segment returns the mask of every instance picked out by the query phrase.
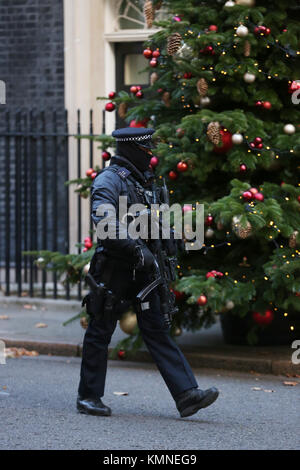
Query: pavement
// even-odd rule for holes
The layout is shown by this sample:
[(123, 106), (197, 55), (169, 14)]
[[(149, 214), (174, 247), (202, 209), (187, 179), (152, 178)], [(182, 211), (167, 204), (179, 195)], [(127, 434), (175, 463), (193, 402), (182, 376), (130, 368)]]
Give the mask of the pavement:
[[(226, 370), (198, 369), (194, 370), (200, 389), (216, 385), (220, 391), (220, 396), (213, 405), (188, 418), (180, 418), (172, 398), (159, 373), (153, 364), (133, 362), (109, 361), (104, 403), (111, 407), (113, 413), (111, 417), (97, 417), (78, 414), (75, 407), (80, 367), (80, 358), (72, 357), (40, 356), (8, 359), (6, 365), (0, 365), (0, 449), (17, 450), (118, 450), (296, 450), (300, 448), (299, 394), (300, 380), (296, 378), (296, 386), (287, 386), (285, 377), (252, 373), (231, 372)], [(120, 396), (115, 392), (123, 392), (128, 394)], [(103, 463), (99, 454), (99, 464)]]
[[(21, 297), (6, 297), (0, 294), (0, 340), (5, 342), (6, 347), (23, 347), (29, 350), (34, 350), (42, 354), (60, 356), (72, 356), (79, 357), (81, 354), (84, 331), (77, 320), (63, 327), (63, 323), (75, 315), (80, 311), (80, 301), (70, 301)], [(300, 366), (292, 363), (293, 350), (290, 345), (277, 347), (265, 347), (233, 346), (224, 343), (220, 325), (216, 323), (213, 327), (201, 330), (195, 333), (184, 331), (182, 335), (175, 338), (191, 365), (196, 368), (209, 368), (245, 372), (254, 372), (266, 374), (300, 376)], [(148, 363), (153, 360), (144, 346), (132, 360), (139, 362)], [(121, 339), (128, 337), (117, 326), (110, 345), (110, 349), (114, 348)]]

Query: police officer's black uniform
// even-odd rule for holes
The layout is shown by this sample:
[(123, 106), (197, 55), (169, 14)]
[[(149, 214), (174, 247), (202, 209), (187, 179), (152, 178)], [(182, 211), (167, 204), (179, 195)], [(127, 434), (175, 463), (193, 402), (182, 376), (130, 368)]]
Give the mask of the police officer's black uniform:
[[(149, 281), (149, 269), (153, 261), (153, 256), (149, 250), (145, 241), (131, 239), (128, 235), (125, 239), (118, 239), (118, 235), (124, 227), (121, 221), (116, 223), (116, 231), (117, 239), (98, 240), (96, 253), (91, 265), (91, 271), (95, 279), (105, 283), (111, 291), (117, 293), (118, 301), (115, 305), (111, 314), (92, 316), (84, 338), (80, 382), (78, 392), (77, 407), (80, 412), (101, 415), (111, 415), (111, 410), (103, 404), (100, 398), (104, 395), (105, 380), (107, 367), (108, 347), (118, 319), (130, 302), (136, 310), (138, 325), (145, 343), (175, 401), (181, 416), (188, 416), (212, 403), (218, 397), (218, 392), (214, 387), (206, 391), (199, 390), (193, 373), (187, 361), (178, 347), (169, 334), (169, 329), (165, 324), (160, 309), (160, 299), (156, 288), (147, 298), (148, 308), (141, 312), (137, 309), (136, 295)], [(128, 196), (128, 204), (149, 202), (149, 198), (157, 188), (153, 183), (154, 175), (149, 166), (151, 155), (146, 151), (151, 145), (151, 138), (154, 130), (142, 128), (125, 128), (114, 132), (113, 136), (117, 138), (117, 155), (111, 159), (110, 165), (99, 174), (94, 181), (92, 189), (92, 216), (96, 225), (102, 219), (96, 215), (97, 207), (110, 203), (116, 210), (118, 215), (119, 196)]]

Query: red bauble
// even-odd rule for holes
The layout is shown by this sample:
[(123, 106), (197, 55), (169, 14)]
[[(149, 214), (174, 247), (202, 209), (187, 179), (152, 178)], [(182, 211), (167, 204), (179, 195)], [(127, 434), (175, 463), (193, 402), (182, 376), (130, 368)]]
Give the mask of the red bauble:
[(116, 92), (110, 92), (108, 96), (110, 100), (111, 99), (114, 99), (116, 95)]
[(138, 90), (137, 86), (131, 86), (130, 88), (130, 92), (134, 94), (136, 94)]
[(152, 57), (153, 53), (151, 49), (149, 48), (148, 48), (144, 50), (143, 53), (144, 57), (148, 59), (150, 59)]
[(157, 157), (155, 156), (153, 156), (150, 161), (151, 168), (152, 166), (153, 168), (157, 166), (159, 163), (159, 161)]
[(143, 93), (141, 90), (137, 91), (136, 96), (136, 97), (140, 99), (143, 98)]
[(272, 310), (266, 310), (263, 314), (259, 312), (253, 312), (252, 317), (255, 323), (259, 324), (260, 325), (268, 325), (272, 322), (274, 318), (274, 314)]
[(264, 200), (264, 196), (263, 194), (258, 192), (259, 193), (254, 194), (254, 198), (258, 201), (263, 202)]
[(198, 305), (202, 306), (206, 305), (207, 301), (207, 297), (203, 294), (202, 295), (201, 294), (197, 300)]
[(105, 109), (106, 111), (110, 112), (114, 111), (116, 106), (115, 105), (113, 102), (110, 102), (106, 104)]
[(298, 90), (299, 88), (300, 90), (300, 82), (296, 81), (291, 81), (293, 82), (289, 84), (289, 90), (288, 90), (290, 94), (291, 94)]
[(251, 187), (249, 191), (254, 195), (258, 193), (259, 192), (257, 188), (253, 187), (252, 189)]
[(191, 72), (188, 72), (184, 73), (183, 77), (186, 79), (188, 79), (192, 78), (192, 73)]
[(102, 153), (102, 157), (104, 161), (109, 161), (111, 158), (111, 154), (109, 152), (105, 151), (103, 152)]
[(153, 50), (152, 57), (157, 59), (161, 55), (159, 50), (158, 49), (154, 51)]
[(217, 32), (218, 30), (218, 26), (216, 25), (210, 25), (208, 29), (209, 31), (213, 32)]
[(172, 289), (170, 290), (174, 293), (176, 300), (176, 301), (180, 301), (183, 300), (183, 299), (185, 296), (184, 292), (177, 291), (177, 290)]
[(91, 242), (92, 241), (90, 237), (86, 237), (84, 240), (84, 243)]
[(215, 274), (213, 272), (210, 272), (206, 273), (206, 278), (209, 279), (211, 277), (215, 277)]
[(268, 101), (264, 101), (266, 102), (263, 102), (263, 107), (268, 110), (272, 108), (272, 104)]
[(261, 137), (256, 137), (254, 140), (254, 144), (257, 145), (262, 143), (263, 141)]
[(150, 60), (149, 65), (154, 68), (158, 66), (158, 63), (156, 58), (154, 58)]
[(184, 130), (180, 128), (179, 127), (176, 131), (177, 137), (182, 138), (184, 135)]
[(182, 209), (183, 214), (184, 213), (191, 212), (193, 210), (193, 206), (189, 204), (185, 204)]
[(147, 123), (148, 123), (148, 119), (145, 119), (141, 121), (132, 120), (129, 125), (129, 127), (135, 128), (146, 127)]
[(188, 170), (188, 166), (187, 163), (183, 162), (179, 162), (177, 165), (177, 170), (181, 172), (184, 172)]
[(257, 35), (260, 33), (260, 29), (258, 26), (254, 28), (254, 34)]
[(126, 353), (124, 350), (119, 350), (118, 353), (118, 358), (121, 359), (125, 359)]
[(271, 29), (270, 28), (266, 28), (265, 34), (268, 35), (272, 34), (271, 33)]
[(138, 91), (142, 90), (142, 86), (138, 85), (137, 87), (136, 85), (137, 91)]
[(300, 194), (297, 198), (297, 199), (300, 204)]
[(249, 201), (253, 199), (253, 194), (249, 191), (245, 191), (245, 193), (244, 191), (242, 195), (244, 199), (244, 200)]
[(94, 169), (92, 168), (88, 169), (86, 172), (86, 176), (88, 177), (92, 177), (90, 176), (94, 173)]
[(262, 101), (258, 101), (254, 104), (258, 107), (262, 107), (263, 104)]
[(258, 145), (257, 143), (256, 148), (261, 149), (263, 148), (263, 144), (261, 143), (259, 144)]
[(95, 179), (98, 173), (97, 172), (93, 172), (91, 175), (91, 178), (94, 179)]
[(172, 180), (176, 180), (178, 177), (177, 173), (173, 171), (170, 171), (169, 174), (169, 178)]
[(223, 129), (221, 129), (220, 132), (222, 143), (223, 144), (219, 146), (219, 145), (214, 147), (214, 152), (218, 154), (226, 154), (233, 146), (232, 138), (232, 134), (228, 131), (226, 131)]
[(244, 164), (240, 164), (240, 172), (246, 172), (247, 170), (247, 166)]
[(85, 248), (88, 250), (92, 248), (93, 247), (93, 243), (90, 241), (88, 241), (84, 243)]
[(205, 220), (205, 225), (209, 225), (208, 226), (212, 225), (214, 220), (213, 216), (209, 215), (208, 215)]
[(158, 94), (159, 93), (162, 93), (164, 91), (163, 88), (161, 88), (157, 89)]

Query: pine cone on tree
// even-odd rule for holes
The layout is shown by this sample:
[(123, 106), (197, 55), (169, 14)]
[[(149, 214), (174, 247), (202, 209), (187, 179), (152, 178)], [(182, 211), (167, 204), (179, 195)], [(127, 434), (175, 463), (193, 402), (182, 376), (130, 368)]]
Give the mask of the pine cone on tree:
[(252, 226), (248, 220), (245, 228), (240, 222), (240, 218), (236, 216), (234, 217), (233, 218), (232, 225), (232, 229), (235, 234), (236, 234), (238, 238), (243, 239), (245, 239), (249, 237), (252, 233)]
[(170, 102), (171, 96), (170, 92), (167, 91), (163, 93), (162, 97), (162, 101), (165, 103), (166, 107), (170, 107), (171, 105), (171, 100)]
[(298, 231), (294, 231), (292, 235), (290, 236), (289, 241), (289, 247), (293, 249), (297, 247), (297, 239)]
[(207, 94), (208, 88), (208, 84), (205, 78), (200, 78), (197, 83), (197, 88), (198, 92), (201, 97), (205, 97)]
[(159, 77), (157, 73), (155, 72), (153, 72), (150, 77), (150, 82), (151, 86), (157, 81)]
[(148, 28), (150, 28), (152, 27), (155, 16), (155, 11), (151, 0), (146, 0), (144, 4), (144, 15), (146, 23)]
[(245, 57), (249, 57), (251, 53), (251, 43), (247, 40), (246, 39), (244, 46), (244, 55)]
[(218, 145), (220, 141), (221, 138), (220, 133), (221, 127), (219, 122), (212, 122), (208, 124), (207, 131), (207, 136), (210, 142), (211, 142), (215, 145)]
[(174, 55), (179, 49), (181, 45), (182, 38), (180, 34), (181, 33), (176, 32), (169, 36), (167, 44), (167, 51), (168, 55)]
[(120, 104), (118, 108), (118, 114), (121, 119), (125, 119), (128, 107), (128, 104), (124, 102), (120, 103)]

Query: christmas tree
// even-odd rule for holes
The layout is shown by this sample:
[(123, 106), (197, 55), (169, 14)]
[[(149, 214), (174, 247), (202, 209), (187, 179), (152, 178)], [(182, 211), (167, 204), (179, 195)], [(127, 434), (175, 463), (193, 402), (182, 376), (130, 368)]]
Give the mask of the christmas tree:
[[(295, 331), (299, 328), (300, 304), (300, 263), (298, 251), (300, 218), (300, 187), (297, 176), (300, 150), (299, 127), (299, 112), (292, 94), (299, 89), (297, 62), (299, 54), (299, 6), (297, 1), (240, 0), (232, 1), (166, 0), (161, 4), (171, 13), (168, 20), (157, 23), (162, 29), (145, 44), (144, 56), (149, 60), (151, 86), (143, 91), (133, 86), (129, 95), (122, 91), (113, 101), (118, 108), (120, 116), (131, 125), (145, 125), (156, 128), (157, 156), (153, 161), (157, 175), (169, 178), (171, 201), (186, 203), (186, 211), (196, 202), (205, 204), (205, 246), (180, 260), (179, 279), (175, 287), (180, 313), (176, 319), (176, 326), (196, 330), (213, 322), (217, 315), (247, 318), (247, 340), (254, 343), (259, 337), (260, 330), (270, 328), (274, 322), (286, 331), (286, 337), (296, 337)], [(155, 20), (155, 10), (159, 2), (152, 1), (152, 15)], [(145, 14), (151, 12), (151, 2), (145, 2)]]
[[(300, 261), (299, 257), (300, 189), (297, 174), (300, 153), (298, 95), (299, 19), (299, 6), (297, 0), (238, 0), (232, 1), (212, 0), (206, 1), (192, 0), (152, 1), (146, 0), (144, 9), (147, 22), (160, 27), (160, 31), (151, 37), (145, 45), (144, 55), (149, 61), (150, 87), (143, 89), (134, 85), (129, 92), (111, 93), (106, 108), (107, 112), (117, 111), (127, 125), (155, 127), (156, 157), (151, 161), (158, 178), (167, 177), (172, 201), (185, 204), (184, 210), (192, 210), (192, 204), (199, 202), (205, 206), (205, 245), (201, 250), (182, 255), (179, 263), (178, 280), (173, 287), (180, 311), (174, 322), (173, 331), (180, 332), (183, 327), (194, 331), (214, 323), (218, 315), (237, 324), (244, 318), (245, 338), (250, 344), (260, 341), (261, 335), (266, 331), (276, 344), (278, 330), (286, 340), (300, 337)], [(104, 160), (110, 159), (107, 150), (112, 143), (108, 136), (99, 136), (102, 146)], [(168, 13), (166, 20), (155, 23), (155, 13), (162, 5)], [(86, 192), (90, 175), (87, 180), (79, 182)]]

